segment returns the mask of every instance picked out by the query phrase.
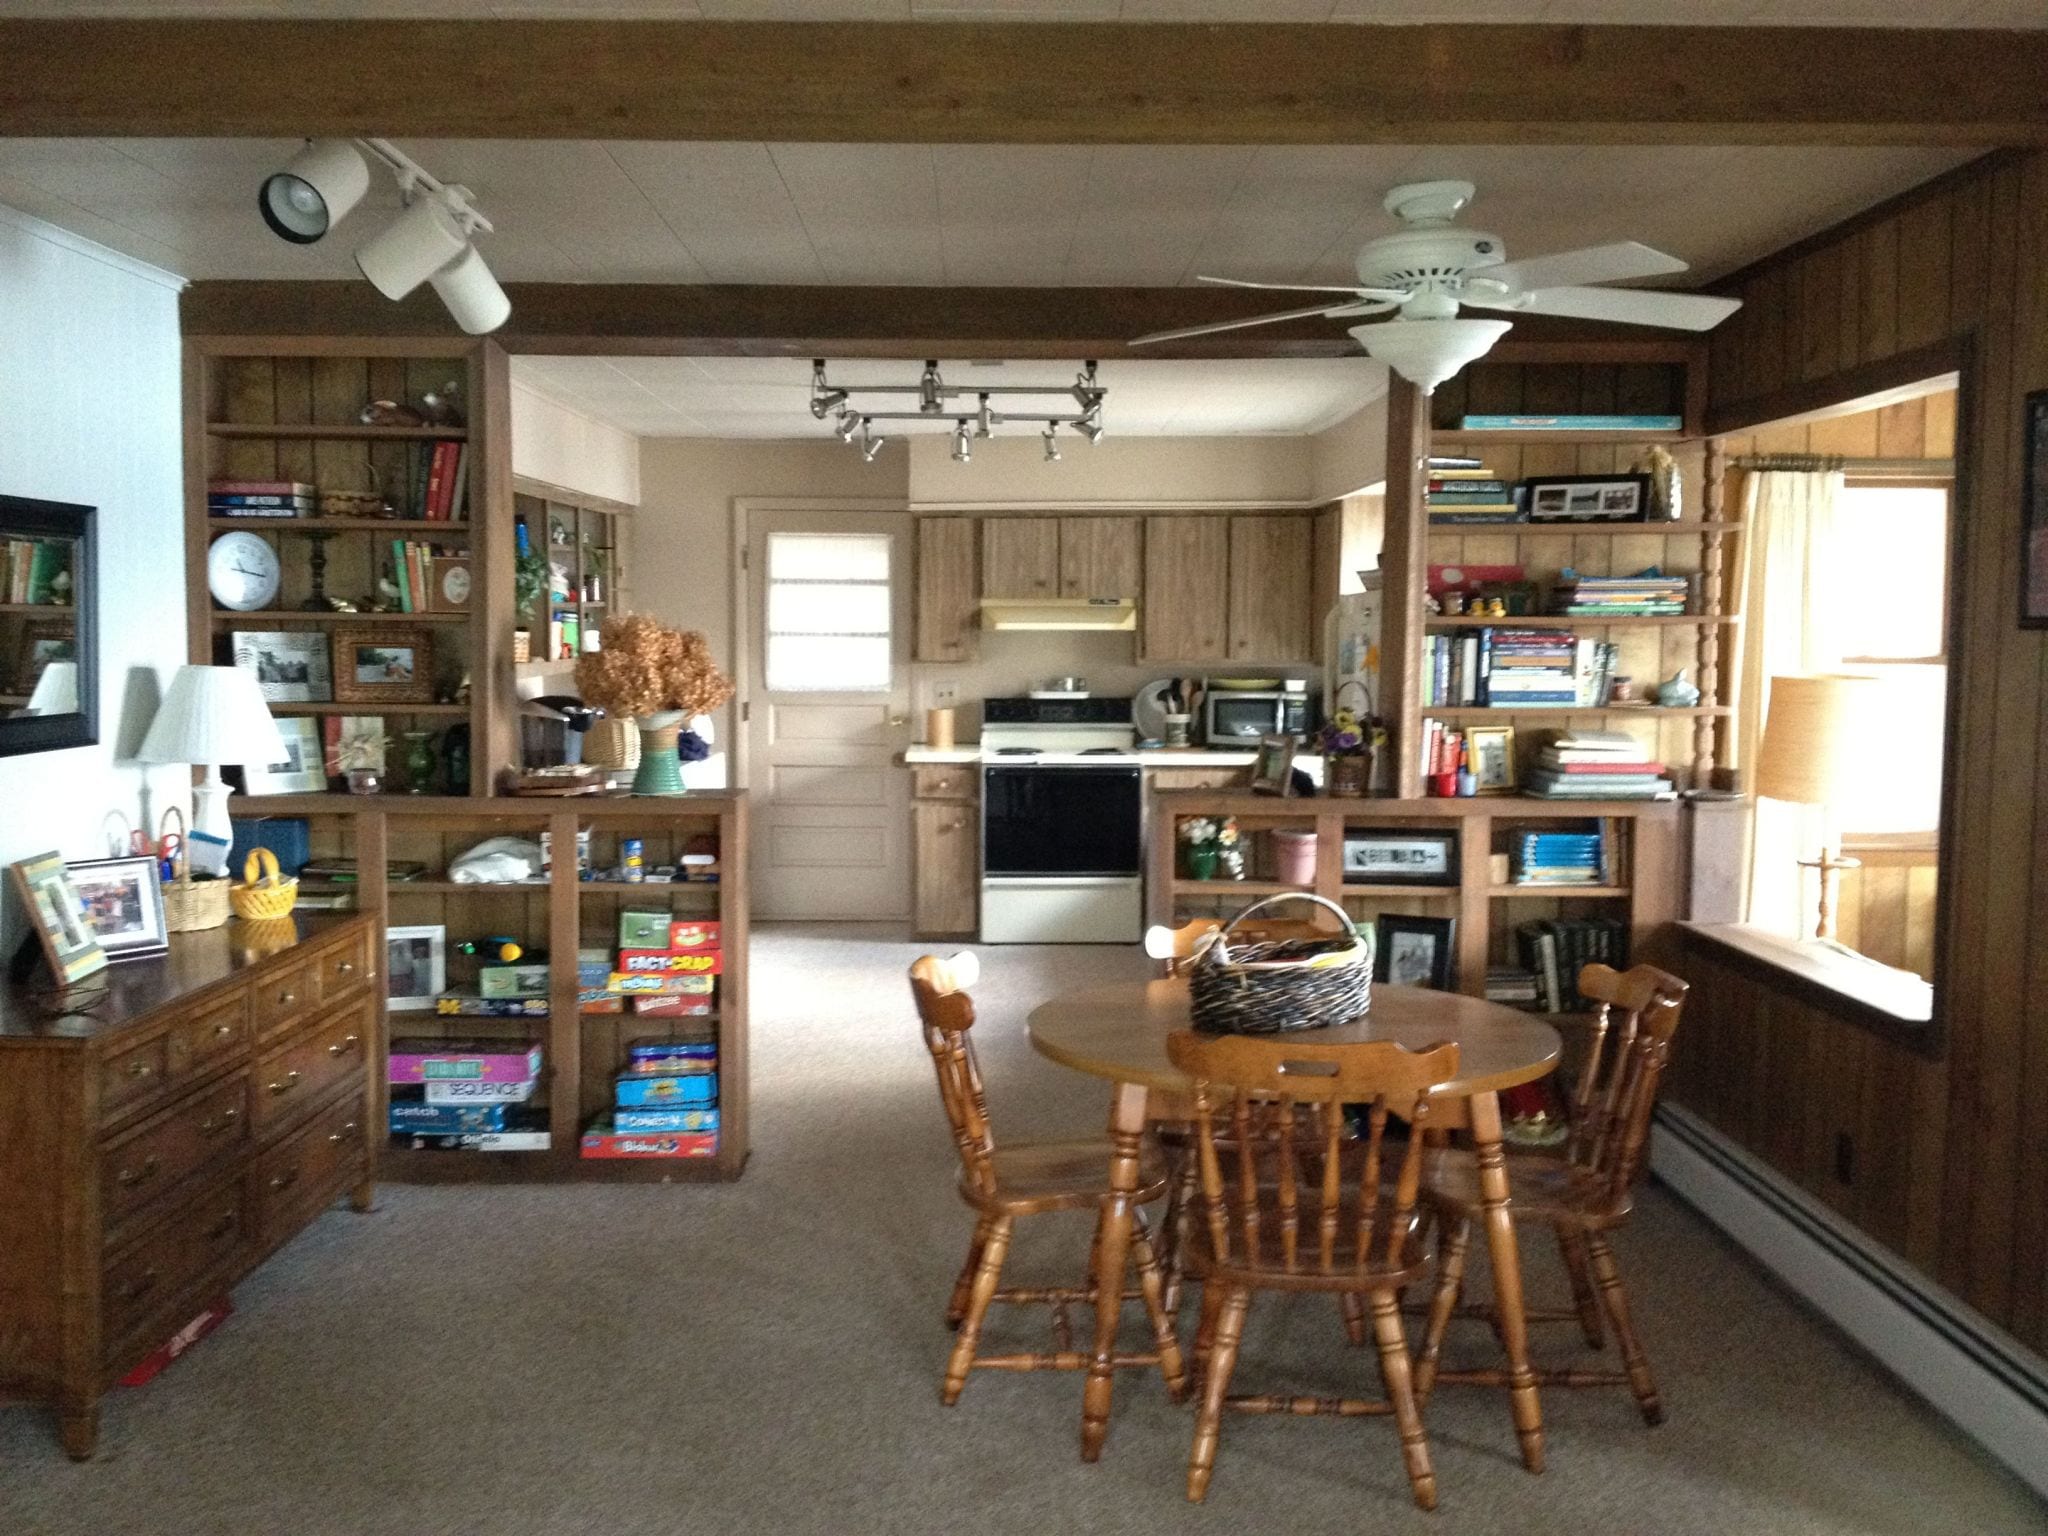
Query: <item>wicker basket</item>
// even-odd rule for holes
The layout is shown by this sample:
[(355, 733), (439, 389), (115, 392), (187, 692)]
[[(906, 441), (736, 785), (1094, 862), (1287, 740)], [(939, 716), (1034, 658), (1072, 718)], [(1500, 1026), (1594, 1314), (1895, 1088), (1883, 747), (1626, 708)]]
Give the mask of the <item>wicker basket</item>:
[(245, 861), (242, 883), (231, 887), (228, 894), (235, 916), (246, 921), (265, 922), (286, 917), (292, 911), (298, 892), (297, 877), (284, 877), (274, 852), (266, 847), (252, 848)]
[(178, 876), (163, 891), (167, 931), (186, 932), (210, 929), (224, 925), (230, 917), (229, 881), (222, 879), (199, 881), (192, 879), (187, 862), (180, 860), (177, 866)]
[(622, 771), (629, 772), (638, 769), (641, 753), (640, 736), (631, 719), (607, 717), (596, 721), (585, 735), (582, 757), (585, 764), (612, 772)]
[[(1332, 1026), (1360, 1017), (1369, 1010), (1375, 944), (1369, 930), (1360, 930), (1339, 905), (1309, 893), (1282, 893), (1251, 904), (1229, 921), (1198, 956), (1190, 971), (1191, 1011), (1195, 1029), (1201, 1033), (1266, 1035)], [(1240, 922), (1262, 910), (1288, 900), (1312, 902), (1334, 913), (1344, 932), (1326, 939), (1231, 944), (1231, 934)]]

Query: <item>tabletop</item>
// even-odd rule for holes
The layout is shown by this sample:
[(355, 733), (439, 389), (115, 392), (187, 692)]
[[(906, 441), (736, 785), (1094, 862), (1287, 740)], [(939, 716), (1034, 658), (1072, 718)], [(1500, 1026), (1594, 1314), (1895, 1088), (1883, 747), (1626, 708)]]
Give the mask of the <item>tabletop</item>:
[[(1496, 1091), (1541, 1078), (1554, 1069), (1562, 1046), (1556, 1029), (1536, 1015), (1461, 994), (1375, 983), (1368, 1015), (1352, 1023), (1288, 1035), (1301, 1043), (1334, 1044), (1392, 1040), (1411, 1050), (1451, 1041), (1460, 1046), (1460, 1069), (1442, 1091), (1455, 1097)], [(1032, 1047), (1053, 1061), (1090, 1075), (1176, 1093), (1190, 1092), (1191, 1081), (1167, 1060), (1167, 1035), (1191, 1026), (1187, 981), (1178, 978), (1099, 986), (1058, 995), (1032, 1010), (1027, 1023)]]

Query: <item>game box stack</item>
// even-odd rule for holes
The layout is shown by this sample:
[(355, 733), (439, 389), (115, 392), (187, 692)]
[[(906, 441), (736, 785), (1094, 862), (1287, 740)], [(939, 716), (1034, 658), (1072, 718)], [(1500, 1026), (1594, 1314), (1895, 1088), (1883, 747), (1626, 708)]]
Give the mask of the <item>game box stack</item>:
[(492, 1152), (546, 1151), (550, 1144), (546, 1108), (532, 1103), (544, 1060), (541, 1045), (532, 1042), (420, 1038), (393, 1040), (389, 1056), (389, 1130), (397, 1146)]
[(582, 1138), (581, 1155), (591, 1158), (709, 1157), (717, 1152), (719, 1118), (716, 1001), (723, 956), (718, 922), (673, 916), (666, 911), (622, 911), (616, 955), (591, 949), (579, 953), (579, 1004), (585, 1012), (631, 1012), (662, 1019), (666, 1034), (629, 1043), (626, 1066), (615, 1079), (612, 1109), (592, 1123)]

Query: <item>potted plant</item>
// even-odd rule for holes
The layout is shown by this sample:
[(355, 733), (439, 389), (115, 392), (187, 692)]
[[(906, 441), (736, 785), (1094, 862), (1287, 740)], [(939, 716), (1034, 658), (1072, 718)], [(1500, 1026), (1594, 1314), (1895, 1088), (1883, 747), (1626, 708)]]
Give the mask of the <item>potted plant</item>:
[[(582, 655), (576, 664), (577, 689), (584, 701), (615, 717), (634, 717), (642, 735), (640, 765), (633, 783), (634, 794), (684, 794), (678, 751), (680, 729), (689, 719), (717, 708), (732, 697), (735, 685), (716, 668), (702, 632), (672, 630), (643, 615), (618, 618), (606, 627), (604, 650)], [(704, 755), (693, 732), (688, 746), (693, 758)]]
[(1375, 722), (1368, 716), (1363, 717), (1350, 708), (1339, 707), (1317, 732), (1317, 745), (1324, 758), (1326, 794), (1332, 797), (1365, 797), (1371, 780)]
[[(522, 546), (514, 558), (515, 610), (521, 617), (540, 612), (547, 593), (549, 568), (546, 558), (529, 544)], [(531, 658), (531, 631), (523, 624), (514, 631), (514, 662), (525, 662)]]

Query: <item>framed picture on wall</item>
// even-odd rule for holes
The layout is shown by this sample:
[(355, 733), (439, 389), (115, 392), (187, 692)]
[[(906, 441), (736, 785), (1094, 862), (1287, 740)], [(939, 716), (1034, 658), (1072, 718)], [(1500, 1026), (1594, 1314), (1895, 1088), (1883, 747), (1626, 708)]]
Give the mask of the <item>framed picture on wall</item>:
[(2024, 470), (2022, 482), (2021, 626), (2048, 629), (2048, 390), (2037, 390), (2026, 397), (2024, 407)]

